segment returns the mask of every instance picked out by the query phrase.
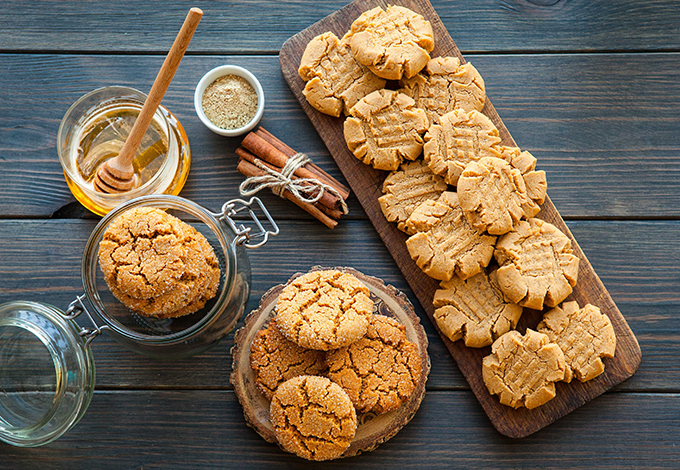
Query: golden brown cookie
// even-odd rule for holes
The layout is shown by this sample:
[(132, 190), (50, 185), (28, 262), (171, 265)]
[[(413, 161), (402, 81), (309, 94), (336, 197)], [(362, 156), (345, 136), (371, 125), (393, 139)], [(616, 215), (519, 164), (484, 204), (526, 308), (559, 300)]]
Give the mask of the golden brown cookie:
[(419, 267), (429, 276), (439, 280), (448, 281), (454, 274), (464, 279), (468, 278), (478, 273), (487, 266), (493, 254), (496, 237), (480, 233), (469, 224), (460, 207), (456, 193), (452, 192), (445, 192), (436, 200), (427, 200), (414, 211), (406, 222), (407, 229), (416, 233), (405, 241), (409, 253)]
[(203, 235), (187, 224), (159, 209), (151, 208), (133, 208), (119, 215), (109, 226), (103, 236), (99, 251), (99, 263), (109, 288), (114, 295), (129, 308), (143, 315), (162, 317), (173, 317), (192, 313), (199, 309), (216, 293), (220, 275), (219, 266), (213, 250)]
[(377, 169), (393, 171), (397, 170), (403, 159), (414, 160), (422, 153), (423, 141), (422, 134), (427, 130), (428, 122), (423, 110), (414, 107), (414, 101), (409, 97), (395, 91), (383, 89), (371, 93), (360, 100), (350, 111), (351, 116), (347, 118), (344, 124), (344, 136), (350, 150), (359, 159)]
[(421, 369), (421, 362), (417, 346), (406, 339), (405, 327), (394, 319), (381, 315), (371, 315), (367, 335), (350, 345), (327, 353), (326, 359), (328, 367), (327, 376), (345, 390), (359, 413), (371, 412), (381, 414), (397, 409), (411, 396), (419, 380)]
[[(472, 161), (466, 166), (459, 179), (457, 189), (460, 204), (470, 224), (480, 231), (486, 231), (493, 235), (502, 235), (516, 228), (522, 218), (527, 219), (535, 216), (540, 210), (540, 204), (544, 202), (546, 193), (545, 172), (530, 172), (534, 174), (541, 173), (543, 177), (543, 185), (539, 188), (533, 188), (530, 193), (524, 177), (520, 171), (505, 160), (491, 157), (485, 157), (477, 161)], [(529, 179), (530, 183), (536, 183), (538, 179)], [(533, 194), (537, 197), (532, 199), (529, 194)]]
[(516, 230), (499, 237), (494, 254), (500, 267), (497, 271), (498, 283), (507, 300), (532, 309), (541, 310), (544, 304), (550, 307), (555, 307), (570, 294), (577, 280), (579, 260), (572, 252), (570, 240), (554, 225), (535, 218), (525, 221), (521, 221)]
[(433, 124), (425, 135), (424, 158), (434, 173), (443, 177), (448, 184), (457, 185), (460, 176), (467, 164), (485, 157), (501, 157), (499, 132), (490, 119), (483, 114), (475, 110), (468, 112), (461, 110), (454, 110), (442, 116), (437, 124)]
[(528, 329), (523, 337), (518, 331), (512, 330), (499, 338), (492, 344), (492, 354), (483, 358), (482, 373), (483, 379), (490, 393), (499, 395), (501, 403), (516, 408), (524, 406), (529, 409), (535, 408), (554, 398), (556, 394), (554, 383), (563, 380), (566, 367), (564, 356), (558, 345), (550, 342), (546, 335)]
[(564, 381), (569, 383), (574, 376), (583, 383), (603, 373), (605, 367), (601, 357), (614, 357), (616, 346), (616, 336), (609, 317), (601, 313), (599, 308), (588, 304), (581, 309), (576, 301), (563, 303), (562, 308), (557, 307), (545, 313), (543, 319), (537, 326), (538, 331), (547, 335), (551, 342), (558, 344), (565, 356), (567, 366)]
[(389, 222), (396, 222), (398, 229), (410, 234), (405, 223), (413, 211), (423, 202), (430, 199), (437, 199), (448, 187), (441, 177), (434, 175), (427, 165), (421, 160), (402, 164), (399, 170), (393, 172), (384, 179), (382, 189), (384, 195), (378, 199), (383, 213)]
[(434, 295), (433, 304), (435, 308), (434, 317), (441, 331), (452, 341), (464, 338), (465, 345), (469, 347), (482, 347), (491, 345), (493, 341), (515, 327), (523, 311), (522, 307), (516, 304), (506, 302), (497, 284), (495, 271), (488, 275), (483, 271), (465, 280), (455, 276), (448, 281), (441, 282), (442, 289), (437, 290)]
[(348, 40), (341, 41), (331, 32), (327, 32), (312, 39), (307, 45), (301, 60), (299, 71), (301, 78), (307, 82), (303, 93), (310, 105), (321, 112), (337, 117), (344, 111), (344, 115), (349, 115), (349, 110), (362, 98), (373, 91), (384, 88), (386, 81), (378, 77), (354, 58)]
[(438, 57), (430, 60), (422, 72), (411, 78), (406, 78), (401, 81), (402, 87), (399, 91), (406, 94), (415, 100), (416, 106), (425, 110), (429, 120), (430, 124), (438, 123), (441, 116), (455, 109), (460, 109), (468, 112), (474, 110), (481, 111), (484, 107), (486, 98), (484, 81), (476, 69), (469, 63), (461, 65), (459, 59), (455, 57)]
[(270, 401), (275, 391), (280, 384), (294, 377), (305, 375), (324, 375), (326, 368), (324, 351), (306, 349), (301, 347), (285, 338), (280, 332), (274, 318), (269, 323), (267, 328), (259, 331), (253, 340), (250, 350), (250, 364), (255, 374), (255, 384), (260, 392)]
[(283, 289), (279, 297), (276, 308), (277, 313), (276, 320), (278, 328), (285, 337), (302, 347), (310, 349), (329, 350), (348, 345), (364, 336), (368, 328), (369, 318), (372, 313), (373, 302), (370, 300), (368, 288), (353, 275), (339, 271), (329, 270), (310, 272), (295, 279)]
[(347, 394), (342, 388), (325, 377), (311, 376), (300, 376), (288, 380), (279, 386), (273, 396), (270, 407), (271, 421), (278, 443), (287, 451), (309, 460), (321, 461), (338, 458), (349, 446), (356, 432), (357, 422), (356, 412)]
[(429, 53), (434, 49), (433, 31), (431, 25), (420, 15), (404, 7), (398, 6), (389, 6), (387, 10), (377, 7), (365, 12), (352, 24), (351, 29), (344, 38), (349, 40), (353, 52), (358, 61), (366, 66), (378, 76), (390, 80), (397, 80), (406, 77), (412, 77), (425, 67), (430, 59)]

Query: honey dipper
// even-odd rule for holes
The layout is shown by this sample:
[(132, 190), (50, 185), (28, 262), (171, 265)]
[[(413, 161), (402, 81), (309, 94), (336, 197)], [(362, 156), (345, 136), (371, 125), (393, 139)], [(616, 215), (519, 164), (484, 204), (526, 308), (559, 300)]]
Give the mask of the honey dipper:
[(191, 8), (163, 64), (157, 76), (137, 118), (122, 148), (117, 156), (108, 160), (98, 168), (94, 181), (94, 186), (97, 191), (105, 193), (118, 193), (128, 191), (135, 186), (135, 177), (132, 163), (138, 148), (155, 113), (177, 70), (203, 14), (202, 10), (198, 8)]

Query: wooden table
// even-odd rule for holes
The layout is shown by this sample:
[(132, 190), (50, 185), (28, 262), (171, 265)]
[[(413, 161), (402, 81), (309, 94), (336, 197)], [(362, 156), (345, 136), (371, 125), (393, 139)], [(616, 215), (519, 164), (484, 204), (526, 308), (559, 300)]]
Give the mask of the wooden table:
[[(432, 369), (422, 407), (407, 427), (372, 453), (324, 465), (330, 468), (680, 468), (680, 294), (680, 221), (680, 4), (672, 0), (620, 0), (616, 2), (584, 0), (435, 0), (431, 1), (458, 46), (485, 78), (488, 94), (517, 143), (533, 153), (548, 176), (550, 196), (638, 338), (644, 355), (641, 367), (631, 379), (530, 437), (516, 441), (502, 436), (491, 425), (356, 200), (350, 199), (351, 214), (332, 232), (288, 202), (266, 193), (261, 196), (281, 226), (281, 235), (251, 254), (254, 288), (246, 310), (254, 308), (265, 290), (316, 264), (350, 266), (391, 283), (410, 295), (429, 335)], [(50, 303), (63, 308), (81, 292), (80, 263), (85, 242), (98, 219), (75, 202), (64, 181), (56, 151), (56, 133), (63, 114), (76, 99), (92, 89), (107, 85), (128, 85), (147, 92), (189, 6), (181, 1), (39, 2), (3, 0), (0, 7), (0, 302), (23, 299)], [(207, 353), (190, 359), (163, 363), (136, 355), (103, 335), (92, 344), (97, 368), (96, 391), (88, 411), (77, 426), (56, 442), (35, 450), (0, 445), (0, 468), (146, 468), (315, 467), (264, 442), (246, 423), (229, 381), (232, 335)], [(193, 87), (208, 69), (228, 63), (244, 66), (260, 77), (268, 101), (262, 124), (342, 180), (327, 151), (282, 78), (277, 55), (283, 41), (344, 5), (340, 1), (290, 2), (282, 1), (196, 2), (206, 13), (163, 103), (179, 117), (189, 136), (193, 157), (191, 175), (181, 195), (214, 210), (239, 193), (234, 150), (240, 140), (218, 137), (202, 126), (193, 109)]]

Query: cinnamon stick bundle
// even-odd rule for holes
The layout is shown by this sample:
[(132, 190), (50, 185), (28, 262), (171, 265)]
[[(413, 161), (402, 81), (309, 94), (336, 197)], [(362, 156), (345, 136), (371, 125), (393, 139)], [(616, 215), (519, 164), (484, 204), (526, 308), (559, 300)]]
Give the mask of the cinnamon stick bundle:
[[(264, 176), (268, 173), (257, 165), (261, 165), (275, 172), (280, 173), (291, 157), (296, 156), (297, 152), (261, 127), (255, 131), (248, 134), (242, 142), (242, 146), (235, 151), (239, 158), (237, 170), (247, 177)], [(337, 219), (343, 215), (346, 207), (344, 201), (350, 194), (349, 189), (313, 163), (309, 162), (295, 170), (292, 180), (314, 179), (333, 188), (337, 193), (337, 195), (325, 190), (317, 202), (311, 203), (298, 199), (292, 192), (287, 189), (282, 193), (283, 197), (290, 200), (332, 229), (337, 225)], [(302, 186), (317, 187), (312, 183), (300, 182)], [(317, 190), (312, 192), (312, 197), (318, 196), (318, 188)]]

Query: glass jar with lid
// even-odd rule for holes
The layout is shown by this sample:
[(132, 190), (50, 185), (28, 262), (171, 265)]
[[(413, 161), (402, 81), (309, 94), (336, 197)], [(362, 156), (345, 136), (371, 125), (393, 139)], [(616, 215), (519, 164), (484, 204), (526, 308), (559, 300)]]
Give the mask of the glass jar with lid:
[[(271, 236), (278, 234), (278, 227), (257, 197), (247, 202), (239, 199), (226, 202), (219, 213), (214, 213), (184, 198), (167, 195), (156, 195), (133, 199), (111, 211), (97, 225), (87, 241), (82, 261), (82, 280), (85, 293), (77, 297), (65, 312), (51, 305), (27, 301), (16, 301), (0, 305), (0, 439), (10, 444), (27, 447), (43, 445), (57, 438), (77, 423), (87, 408), (94, 389), (94, 362), (89, 343), (99, 334), (106, 332), (129, 349), (154, 358), (173, 359), (201, 353), (221, 340), (231, 331), (242, 314), (250, 292), (250, 266), (246, 250), (263, 246)], [(125, 211), (140, 207), (150, 207), (164, 210), (192, 226), (205, 237), (212, 247), (219, 261), (220, 279), (216, 295), (199, 311), (183, 317), (160, 319), (141, 315), (129, 309), (110, 293), (98, 264), (98, 251), (104, 232)], [(87, 326), (81, 326), (74, 320), (82, 315), (88, 318)]]

